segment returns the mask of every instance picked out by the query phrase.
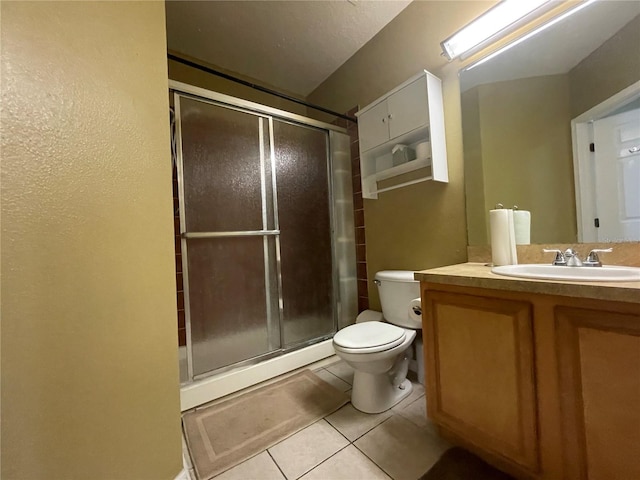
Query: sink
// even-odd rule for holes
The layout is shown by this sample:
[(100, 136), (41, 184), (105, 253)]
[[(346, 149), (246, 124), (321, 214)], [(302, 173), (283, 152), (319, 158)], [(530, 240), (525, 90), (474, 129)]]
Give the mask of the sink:
[(544, 264), (522, 264), (520, 265), (510, 265), (493, 267), (491, 271), (496, 274), (508, 276), (537, 279), (557, 280), (607, 282), (614, 281), (640, 281), (640, 268), (620, 266), (586, 267), (577, 267), (559, 266)]

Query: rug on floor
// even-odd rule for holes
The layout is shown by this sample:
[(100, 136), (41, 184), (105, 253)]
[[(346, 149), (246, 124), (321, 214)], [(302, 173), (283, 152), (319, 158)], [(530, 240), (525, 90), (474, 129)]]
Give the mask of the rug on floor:
[(324, 381), (309, 370), (305, 370), (291, 376), (228, 400), (183, 415), (183, 424), (185, 436), (195, 470), (200, 480), (206, 480), (220, 473), (270, 447), (345, 405), (350, 397)]
[(419, 480), (516, 480), (507, 474), (496, 469), (488, 464), (478, 457), (459, 447), (453, 447), (446, 451), (442, 456)]

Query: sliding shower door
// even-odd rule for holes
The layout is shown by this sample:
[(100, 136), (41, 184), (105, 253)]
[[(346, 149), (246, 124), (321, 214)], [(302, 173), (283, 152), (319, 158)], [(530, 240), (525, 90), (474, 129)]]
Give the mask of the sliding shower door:
[[(339, 140), (326, 129), (234, 105), (175, 92), (173, 99), (177, 122), (180, 225), (187, 338), (188, 378), (192, 379), (244, 363), (257, 361), (331, 337), (336, 332), (339, 315), (355, 316), (356, 297), (339, 299), (341, 292), (355, 290), (355, 264), (349, 252), (355, 253), (352, 219), (350, 169), (346, 134)], [(341, 186), (339, 209), (333, 195), (332, 144), (340, 151), (341, 159), (335, 162), (348, 176), (348, 192)], [(350, 248), (336, 247), (336, 234)], [(336, 251), (341, 252), (342, 271), (337, 267)]]
[(276, 234), (273, 222), (273, 192), (267, 130), (268, 118), (207, 103), (199, 100), (182, 97), (178, 102), (181, 139), (181, 225), (187, 297), (186, 309), (189, 321), (192, 364), (192, 372), (195, 376), (280, 349), (277, 277), (275, 262)]
[(283, 346), (290, 346), (335, 333), (332, 252), (328, 156), (328, 132), (282, 121), (274, 120), (273, 125), (276, 167), (278, 209), (282, 274), (283, 320)]

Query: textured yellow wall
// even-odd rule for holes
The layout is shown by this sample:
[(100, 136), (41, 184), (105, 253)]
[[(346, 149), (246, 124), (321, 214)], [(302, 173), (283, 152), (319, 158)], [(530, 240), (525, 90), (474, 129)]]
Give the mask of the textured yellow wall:
[[(458, 62), (448, 63), (441, 55), (440, 42), (495, 3), (491, 1), (416, 1), (410, 5), (311, 94), (309, 100), (337, 111), (346, 111), (355, 104), (366, 105), (424, 68), (443, 80), (447, 150), (450, 182), (446, 184), (426, 182), (384, 193), (377, 200), (364, 200), (368, 274), (371, 281), (376, 271), (386, 269), (421, 269), (466, 261), (466, 247), (467, 243), (464, 198), (464, 181), (460, 109), (460, 96), (457, 72), (460, 67)], [(369, 291), (372, 308), (380, 308), (376, 286), (370, 281)]]
[(178, 372), (173, 249), (172, 192), (169, 143), (164, 5), (159, 2), (10, 2), (2, 1), (2, 343), (1, 347), (2, 479), (172, 479), (181, 469)]

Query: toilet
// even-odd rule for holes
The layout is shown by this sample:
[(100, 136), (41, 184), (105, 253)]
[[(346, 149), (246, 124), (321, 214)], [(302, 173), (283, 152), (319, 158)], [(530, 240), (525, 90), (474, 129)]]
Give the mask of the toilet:
[(365, 413), (380, 413), (392, 407), (410, 394), (412, 390), (411, 382), (406, 378), (409, 366), (410, 348), (416, 336), (417, 331), (421, 330), (421, 316), (416, 312), (411, 314), (410, 302), (420, 296), (419, 282), (414, 280), (414, 272), (396, 270), (376, 272), (375, 279), (379, 291), (382, 313), (369, 310), (361, 312), (356, 319), (356, 323), (337, 332), (333, 339), (333, 346), (337, 355), (354, 369), (354, 377), (351, 398), (352, 406)]

